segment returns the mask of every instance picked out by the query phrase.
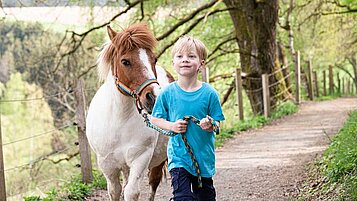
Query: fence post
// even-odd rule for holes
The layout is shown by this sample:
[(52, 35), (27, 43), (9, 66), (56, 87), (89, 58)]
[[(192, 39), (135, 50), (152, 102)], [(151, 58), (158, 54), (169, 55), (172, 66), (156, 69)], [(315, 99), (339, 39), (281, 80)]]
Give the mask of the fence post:
[(243, 103), (242, 90), (243, 90), (242, 86), (241, 69), (237, 68), (236, 69), (235, 71), (236, 75), (236, 79), (235, 77), (236, 83), (235, 81), (237, 93), (237, 100), (238, 106), (239, 118), (240, 120), (244, 120), (244, 116)]
[(269, 78), (268, 74), (263, 74), (262, 77), (262, 81), (263, 97), (264, 112), (264, 116), (266, 117), (269, 117), (270, 113), (270, 102), (269, 85)]
[(204, 65), (201, 70), (202, 76), (202, 81), (204, 82), (209, 83), (209, 69), (207, 69)]
[(0, 103), (0, 201), (6, 201), (6, 194), (5, 177), (3, 156), (2, 143), (2, 135), (1, 118), (1, 101)]
[(329, 92), (331, 96), (334, 92), (334, 83), (333, 76), (334, 78), (333, 73), (333, 66), (331, 65), (329, 65)]
[(76, 97), (76, 113), (78, 132), (79, 148), (81, 164), (82, 181), (85, 183), (89, 183), (93, 180), (92, 171), (91, 154), (87, 138), (85, 132), (85, 103), (84, 88), (83, 79), (79, 79), (76, 84), (75, 99)]
[(315, 89), (316, 93), (316, 97), (319, 97), (319, 92), (318, 83), (317, 72), (315, 71), (313, 71), (314, 79)]
[(327, 95), (326, 84), (326, 72), (324, 69), (323, 74), (323, 96), (326, 96)]
[(350, 95), (351, 93), (351, 83), (349, 78), (347, 81), (347, 94)]
[(309, 85), (308, 92), (310, 100), (312, 101), (314, 100), (313, 87), (313, 82), (312, 67), (311, 60), (309, 60), (308, 63), (308, 76), (309, 76), (308, 80), (309, 84), (307, 85)]
[(301, 76), (300, 59), (300, 51), (297, 51), (295, 57), (296, 57), (295, 60), (295, 71), (296, 87), (296, 104), (300, 104), (301, 98), (301, 93), (300, 89), (301, 85)]
[(339, 74), (340, 73), (337, 73), (337, 77), (338, 89), (338, 93), (341, 94), (341, 80)]

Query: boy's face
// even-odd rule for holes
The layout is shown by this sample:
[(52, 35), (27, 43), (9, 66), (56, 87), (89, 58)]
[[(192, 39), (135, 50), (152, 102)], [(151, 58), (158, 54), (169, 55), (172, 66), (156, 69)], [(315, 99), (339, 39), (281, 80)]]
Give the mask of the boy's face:
[(173, 59), (173, 65), (176, 72), (181, 76), (189, 77), (196, 76), (197, 76), (198, 72), (204, 61), (200, 59), (196, 51), (195, 50), (191, 50), (189, 51), (184, 51), (175, 53)]

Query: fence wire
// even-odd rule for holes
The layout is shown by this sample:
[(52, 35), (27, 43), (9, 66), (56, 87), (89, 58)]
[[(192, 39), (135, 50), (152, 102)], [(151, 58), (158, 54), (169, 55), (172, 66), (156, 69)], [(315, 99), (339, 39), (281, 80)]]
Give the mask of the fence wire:
[[(37, 143), (37, 140), (31, 141), (35, 144), (30, 146), (37, 147), (43, 147), (44, 150), (48, 150), (46, 154), (36, 151), (36, 148), (32, 152), (25, 156), (23, 151), (16, 153), (16, 157), (20, 157), (22, 160), (17, 162), (13, 161), (9, 161), (12, 167), (9, 167), (3, 170), (5, 174), (6, 182), (7, 196), (11, 197), (19, 195), (24, 195), (28, 190), (33, 191), (34, 189), (26, 189), (28, 184), (26, 183), (22, 183), (27, 185), (20, 188), (21, 184), (13, 186), (18, 181), (20, 174), (26, 180), (32, 180), (30, 179), (26, 179), (27, 171), (32, 171), (33, 166), (37, 164), (36, 171), (42, 172), (36, 176), (36, 182), (42, 182), (39, 180), (37, 181), (37, 176), (42, 176), (48, 180), (52, 176), (45, 176), (48, 172), (43, 172), (43, 165), (42, 161), (49, 161), (45, 164), (46, 168), (61, 170), (62, 168), (71, 169), (70, 163), (63, 165), (55, 165), (63, 161), (67, 161), (79, 155), (78, 143), (68, 147), (68, 142), (73, 140), (68, 139), (62, 142), (65, 133), (62, 131), (75, 125), (74, 118), (69, 120), (63, 125), (56, 128), (30, 135), (20, 134), (23, 136), (29, 136), (16, 139), (16, 135), (10, 134), (11, 130), (7, 131), (7, 136), (14, 136), (11, 141), (3, 142), (0, 146), (4, 147), (3, 153), (9, 153), (13, 155), (12, 147), (9, 148), (10, 145), (19, 146), (15, 144), (22, 142), (26, 142), (28, 140), (37, 139), (43, 139), (47, 138), (47, 142), (41, 141), (41, 143)], [(77, 89), (70, 89), (68, 90), (50, 95), (44, 95), (39, 97), (19, 98), (0, 99), (0, 112), (3, 103), (9, 104), (23, 102), (28, 102), (31, 104), (26, 108), (29, 110), (34, 110), (33, 103), (31, 102), (44, 101), (46, 102), (52, 98), (58, 98), (63, 96), (72, 95)], [(55, 133), (59, 134), (58, 137), (61, 136), (61, 141), (64, 145), (64, 149), (56, 150), (51, 152), (54, 148), (49, 144), (50, 140), (47, 136)], [(94, 87), (84, 90), (89, 92), (96, 90)], [(24, 189), (26, 192), (19, 192), (18, 189)], [(2, 117), (0, 120), (0, 130), (2, 123)], [(49, 183), (44, 183), (44, 186), (48, 187)], [(36, 125), (32, 125), (32, 128), (36, 128)], [(79, 161), (75, 160), (72, 162), (78, 163)], [(31, 117), (30, 119), (26, 119), (26, 121), (31, 121)], [(26, 163), (27, 158), (31, 159)], [(76, 169), (79, 167), (71, 166)], [(10, 124), (15, 126), (18, 124)], [(5, 135), (3, 131), (1, 135)], [(31, 156), (34, 152), (35, 156)], [(13, 131), (16, 132), (17, 128)], [(15, 107), (15, 112), (17, 112)], [(26, 172), (21, 173), (22, 171)]]

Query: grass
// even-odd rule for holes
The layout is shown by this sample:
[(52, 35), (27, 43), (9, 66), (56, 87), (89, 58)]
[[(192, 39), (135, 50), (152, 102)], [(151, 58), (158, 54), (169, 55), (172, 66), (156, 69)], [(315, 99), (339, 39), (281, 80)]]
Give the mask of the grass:
[(342, 200), (340, 201), (349, 200), (357, 200), (357, 109), (349, 114), (349, 117), (344, 126), (333, 139), (328, 149), (324, 152), (323, 157), (314, 164), (310, 166), (309, 179), (303, 187), (302, 193), (298, 197), (299, 200)]
[(107, 184), (105, 178), (99, 171), (95, 170), (94, 172), (93, 170), (93, 179), (92, 183), (88, 184), (83, 183), (81, 179), (81, 175), (74, 176), (70, 181), (59, 188), (59, 190), (53, 189), (48, 192), (45, 193), (45, 196), (42, 197), (38, 196), (30, 196), (24, 197), (24, 201), (61, 201), (74, 200), (78, 200), (83, 201), (86, 196), (91, 195), (93, 189), (97, 188), (101, 189), (105, 189)]

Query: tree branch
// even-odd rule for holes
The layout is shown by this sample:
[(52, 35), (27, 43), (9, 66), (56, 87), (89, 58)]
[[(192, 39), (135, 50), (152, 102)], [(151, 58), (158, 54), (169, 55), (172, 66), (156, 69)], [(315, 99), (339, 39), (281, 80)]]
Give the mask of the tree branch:
[(163, 35), (157, 37), (158, 42), (159, 41), (163, 39), (168, 37), (170, 35), (181, 26), (185, 24), (187, 22), (191, 20), (199, 13), (204, 10), (214, 6), (218, 1), (219, 0), (212, 0), (212, 1), (202, 6), (195, 10), (177, 23), (173, 26), (166, 32), (162, 34)]
[(236, 37), (233, 37), (229, 38), (225, 40), (218, 44), (215, 48), (207, 57), (208, 58), (209, 58), (216, 52), (220, 49), (220, 47), (229, 42), (236, 39)]
[[(205, 15), (198, 18), (188, 27), (187, 27), (181, 35), (184, 35), (188, 33), (195, 27), (204, 19), (208, 16), (218, 13), (227, 11), (228, 10), (230, 9), (226, 8), (224, 9), (218, 9), (211, 12)], [(178, 37), (177, 37), (165, 46), (163, 47), (161, 51), (158, 52), (157, 56), (158, 58), (169, 48), (178, 40)]]
[(221, 102), (221, 106), (223, 106), (227, 101), (230, 95), (235, 87), (235, 81), (234, 78), (230, 85)]

